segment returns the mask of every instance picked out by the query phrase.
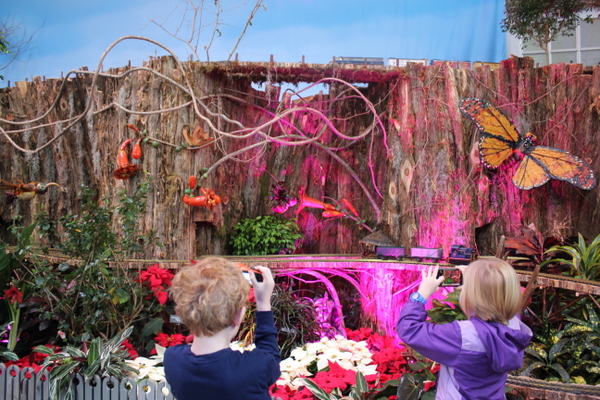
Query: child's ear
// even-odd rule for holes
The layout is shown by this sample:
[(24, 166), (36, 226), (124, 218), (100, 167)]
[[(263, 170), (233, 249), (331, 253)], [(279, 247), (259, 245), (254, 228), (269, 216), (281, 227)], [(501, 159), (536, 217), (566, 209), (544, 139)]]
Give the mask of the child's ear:
[(242, 320), (243, 321), (245, 314), (246, 310), (246, 306), (243, 306), (240, 310), (236, 315), (234, 319), (234, 325), (237, 326), (241, 325)]

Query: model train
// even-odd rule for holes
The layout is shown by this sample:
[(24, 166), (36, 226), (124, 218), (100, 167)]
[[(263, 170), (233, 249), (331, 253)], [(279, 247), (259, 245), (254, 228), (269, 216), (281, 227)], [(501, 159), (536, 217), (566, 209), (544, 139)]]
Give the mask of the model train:
[[(375, 257), (386, 260), (401, 260), (408, 259), (421, 262), (423, 261), (438, 262), (443, 260), (443, 248), (434, 248), (416, 247), (410, 248), (408, 253), (406, 247), (396, 246), (376, 246)], [(448, 263), (456, 265), (466, 265), (476, 259), (476, 252), (474, 248), (468, 247), (461, 245), (452, 245), (447, 259)]]

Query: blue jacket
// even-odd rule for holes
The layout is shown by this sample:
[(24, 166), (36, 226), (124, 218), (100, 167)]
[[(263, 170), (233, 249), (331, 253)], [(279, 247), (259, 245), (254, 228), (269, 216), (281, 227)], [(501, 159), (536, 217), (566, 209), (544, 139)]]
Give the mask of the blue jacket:
[(438, 378), (436, 400), (456, 399), (481, 400), (505, 399), (505, 386), (508, 372), (521, 368), (525, 349), (531, 340), (532, 331), (516, 317), (510, 320), (507, 326), (494, 322), (486, 322), (474, 317), (467, 321), (455, 321), (451, 323), (437, 325), (426, 321), (427, 313), (422, 303), (410, 300), (403, 308), (397, 326), (397, 333), (403, 342), (424, 356), (441, 364), (440, 372)]
[(178, 400), (271, 400), (268, 389), (280, 377), (280, 354), (277, 342), (277, 331), (274, 324), (273, 312), (256, 312), (255, 350), (242, 352), (225, 349), (210, 354), (197, 356), (192, 353), (189, 345), (180, 345), (168, 348), (165, 353), (163, 362), (166, 379), (170, 386), (174, 396)]

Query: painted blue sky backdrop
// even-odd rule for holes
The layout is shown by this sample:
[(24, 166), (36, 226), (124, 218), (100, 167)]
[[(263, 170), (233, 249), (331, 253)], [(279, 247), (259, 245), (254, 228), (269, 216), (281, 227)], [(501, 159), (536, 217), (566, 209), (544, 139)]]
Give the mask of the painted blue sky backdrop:
[[(258, 12), (237, 50), (240, 61), (268, 61), (271, 54), (278, 62), (300, 62), (304, 54), (307, 63), (327, 63), (335, 56), (346, 56), (498, 62), (506, 57), (506, 38), (500, 27), (504, 9), (504, 0), (264, 0), (265, 9)], [(26, 29), (27, 34), (34, 34), (29, 53), (0, 72), (6, 79), (0, 86), (36, 76), (54, 78), (84, 65), (94, 71), (101, 56), (108, 46), (120, 37), (128, 35), (144, 36), (166, 45), (182, 59), (187, 59), (190, 53), (186, 46), (149, 21), (153, 19), (174, 33), (182, 20), (185, 2), (177, 0), (3, 0), (3, 16)], [(254, 0), (223, 0), (221, 36), (216, 38), (210, 50), (210, 61), (227, 60), (254, 4)], [(117, 45), (105, 60), (103, 69), (127, 65), (129, 61), (136, 67), (151, 56), (164, 55), (165, 51), (145, 42), (126, 41)], [(208, 43), (214, 16), (212, 9), (207, 9), (198, 50), (202, 61), (207, 60), (203, 48)], [(180, 36), (189, 36), (189, 23), (181, 26)]]

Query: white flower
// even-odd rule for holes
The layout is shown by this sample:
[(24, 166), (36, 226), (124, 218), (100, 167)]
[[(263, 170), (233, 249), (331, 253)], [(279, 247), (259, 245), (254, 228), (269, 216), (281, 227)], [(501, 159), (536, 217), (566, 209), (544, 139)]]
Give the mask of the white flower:
[(305, 349), (301, 347), (297, 347), (291, 351), (290, 356), (299, 361), (306, 357), (309, 354), (306, 349)]
[(356, 370), (360, 372), (365, 376), (377, 374), (377, 369), (376, 371), (377, 366), (376, 364), (370, 365), (369, 365), (360, 364), (356, 366)]
[[(150, 375), (151, 373), (154, 374), (157, 368), (156, 365), (162, 363), (162, 360), (159, 360), (142, 357), (139, 357), (134, 360), (124, 360), (128, 365), (138, 370), (138, 373), (130, 372), (129, 375), (138, 379), (143, 379)], [(164, 370), (162, 374), (164, 378)]]
[(166, 380), (164, 371), (164, 367), (156, 367), (149, 370), (147, 375), (148, 379), (150, 379), (154, 381), (164, 381)]
[(239, 341), (234, 341), (236, 342), (231, 342), (229, 347), (233, 350), (238, 351), (243, 353), (245, 351), (252, 351), (256, 347), (254, 343), (244, 346), (243, 342)]

